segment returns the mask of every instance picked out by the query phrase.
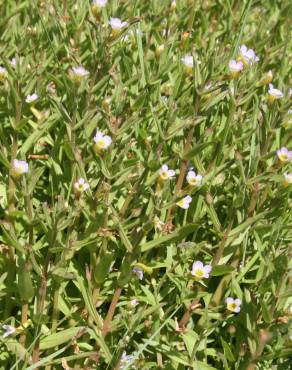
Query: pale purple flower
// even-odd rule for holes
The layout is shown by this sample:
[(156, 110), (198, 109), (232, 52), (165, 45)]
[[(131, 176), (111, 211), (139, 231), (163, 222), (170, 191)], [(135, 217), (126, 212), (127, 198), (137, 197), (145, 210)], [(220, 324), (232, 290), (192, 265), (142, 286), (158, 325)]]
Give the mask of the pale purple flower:
[(11, 173), (13, 177), (17, 178), (26, 173), (28, 173), (28, 163), (25, 161), (14, 159), (12, 165)]
[(184, 64), (186, 68), (191, 69), (193, 69), (194, 61), (194, 59), (192, 55), (185, 55), (185, 56), (181, 58), (182, 63)]
[(93, 0), (92, 5), (94, 6), (98, 6), (96, 7), (102, 8), (106, 6), (108, 1), (109, 0)]
[(228, 64), (230, 72), (234, 74), (236, 74), (240, 72), (243, 68), (243, 63), (240, 61), (237, 62), (236, 60), (230, 60)]
[(128, 26), (128, 22), (122, 21), (121, 19), (112, 17), (109, 21), (109, 24), (113, 30), (114, 31), (120, 32), (124, 27)]
[(137, 299), (132, 299), (130, 302), (130, 306), (132, 307), (136, 307), (139, 303)]
[(269, 88), (268, 93), (273, 99), (279, 99), (284, 97), (284, 96), (283, 92), (278, 89), (274, 88), (273, 84), (269, 84)]
[(143, 280), (144, 274), (143, 268), (142, 270), (140, 267), (134, 267), (132, 271), (133, 271), (133, 273), (137, 276), (139, 280)]
[(159, 173), (160, 179), (164, 181), (172, 178), (175, 176), (175, 172), (174, 170), (170, 170), (166, 164), (164, 165), (163, 165), (159, 171)]
[(132, 355), (127, 355), (125, 351), (124, 351), (121, 357), (119, 365), (119, 370), (122, 370), (130, 365), (131, 361), (132, 363), (134, 359), (134, 356)]
[(10, 65), (14, 68), (16, 68), (17, 64), (16, 58), (14, 56), (10, 61)]
[(292, 183), (292, 173), (289, 173), (285, 172), (284, 175), (284, 185), (287, 186), (291, 185)]
[(241, 308), (241, 300), (239, 298), (233, 299), (232, 297), (228, 297), (226, 300), (227, 308), (229, 311), (236, 313), (239, 313)]
[(16, 330), (15, 328), (9, 325), (5, 324), (4, 325), (3, 323), (2, 328), (4, 331), (4, 333), (2, 335), (3, 338), (5, 338), (13, 334)]
[(186, 209), (188, 209), (190, 204), (192, 200), (192, 197), (188, 195), (187, 196), (183, 198), (175, 204), (181, 208)]
[(97, 131), (95, 136), (93, 140), (94, 140), (95, 144), (94, 145), (95, 150), (99, 153), (105, 150), (110, 146), (112, 142), (112, 138), (110, 136), (106, 135), (104, 135), (101, 131)]
[(292, 159), (292, 151), (290, 151), (285, 147), (283, 147), (277, 151), (277, 155), (280, 161), (286, 163), (286, 162), (290, 162)]
[(74, 188), (77, 193), (81, 193), (86, 191), (89, 187), (89, 184), (85, 182), (84, 178), (79, 178), (79, 180), (78, 181), (74, 183)]
[(195, 261), (193, 264), (191, 274), (195, 277), (199, 279), (204, 278), (209, 278), (209, 273), (210, 273), (212, 269), (211, 265), (202, 265), (204, 264), (200, 261)]
[(28, 102), (28, 104), (36, 101), (39, 97), (37, 94), (38, 93), (34, 93), (30, 95), (27, 95), (26, 99), (25, 100), (27, 104)]
[(200, 174), (196, 174), (194, 171), (190, 170), (187, 175), (186, 179), (189, 185), (194, 186), (200, 186), (202, 181), (202, 176)]
[(82, 66), (78, 66), (76, 67), (72, 67), (71, 72), (72, 76), (78, 79), (81, 79), (89, 75), (89, 71), (88, 71)]
[(259, 59), (256, 55), (253, 49), (247, 49), (246, 45), (242, 45), (239, 50), (239, 54), (242, 60), (247, 64), (252, 64), (259, 61)]

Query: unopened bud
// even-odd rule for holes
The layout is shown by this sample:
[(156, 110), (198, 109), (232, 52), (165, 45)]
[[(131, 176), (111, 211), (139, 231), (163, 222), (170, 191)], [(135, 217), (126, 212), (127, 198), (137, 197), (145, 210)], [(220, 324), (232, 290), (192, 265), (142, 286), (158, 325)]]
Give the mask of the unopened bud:
[(171, 4), (170, 9), (171, 11), (175, 11), (177, 6), (176, 1), (172, 1)]
[(156, 49), (155, 54), (158, 59), (164, 50), (165, 48), (165, 46), (166, 45), (163, 44), (159, 45)]

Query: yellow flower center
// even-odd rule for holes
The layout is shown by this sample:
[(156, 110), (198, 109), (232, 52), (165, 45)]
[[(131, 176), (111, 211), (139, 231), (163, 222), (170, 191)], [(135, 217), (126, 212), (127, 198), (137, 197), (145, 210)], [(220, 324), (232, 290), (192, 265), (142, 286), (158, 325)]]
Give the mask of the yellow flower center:
[(286, 162), (288, 159), (288, 155), (286, 154), (281, 154), (280, 153), (279, 158), (281, 161)]
[(183, 207), (185, 203), (184, 200), (181, 200), (177, 202), (177, 205), (181, 207)]
[(106, 146), (106, 144), (104, 140), (99, 140), (96, 142), (96, 146), (101, 149), (104, 149)]
[(237, 307), (236, 303), (230, 303), (229, 305), (228, 303), (228, 308), (230, 311), (234, 311)]
[(167, 171), (162, 171), (160, 174), (161, 179), (163, 180), (167, 180), (169, 176)]
[(193, 186), (195, 186), (197, 184), (197, 180), (195, 178), (191, 178), (189, 181), (189, 184)]
[(195, 276), (199, 278), (202, 278), (204, 274), (204, 271), (202, 269), (199, 269), (195, 270)]

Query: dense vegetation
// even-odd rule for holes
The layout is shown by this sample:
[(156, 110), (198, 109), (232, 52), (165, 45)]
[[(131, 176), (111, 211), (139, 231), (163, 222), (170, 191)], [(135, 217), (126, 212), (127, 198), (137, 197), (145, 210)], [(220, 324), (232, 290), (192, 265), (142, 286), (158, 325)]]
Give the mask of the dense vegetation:
[(76, 0), (22, 1), (0, 0), (0, 369), (169, 369), (215, 370), (290, 369), (292, 354), (292, 216), (291, 212), (292, 156), (291, 2), (287, 0), (130, 0)]

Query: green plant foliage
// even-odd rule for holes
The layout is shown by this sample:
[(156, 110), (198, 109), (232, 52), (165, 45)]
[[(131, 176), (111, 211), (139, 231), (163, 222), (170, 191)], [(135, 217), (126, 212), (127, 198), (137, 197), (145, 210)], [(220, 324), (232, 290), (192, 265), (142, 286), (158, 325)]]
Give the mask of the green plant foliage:
[(107, 0), (26, 0), (22, 1), (0, 0), (0, 369), (102, 369), (231, 370), (290, 369), (292, 354), (292, 216), (291, 212), (292, 156), (291, 1), (287, 0)]

